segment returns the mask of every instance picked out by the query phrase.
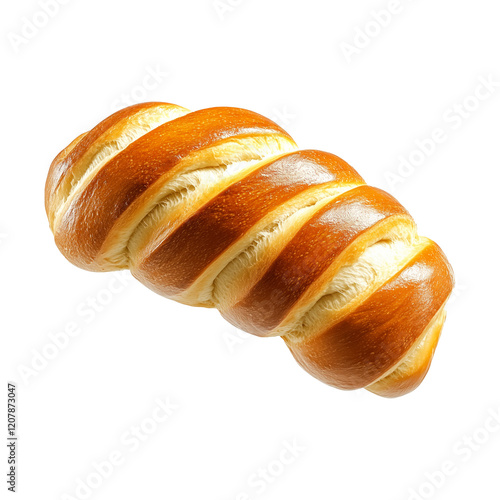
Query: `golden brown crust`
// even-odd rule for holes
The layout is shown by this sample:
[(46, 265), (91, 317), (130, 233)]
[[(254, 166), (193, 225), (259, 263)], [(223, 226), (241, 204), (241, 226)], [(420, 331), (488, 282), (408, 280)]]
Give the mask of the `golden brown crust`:
[(76, 139), (56, 157), (50, 168), (45, 189), (45, 208), (58, 248), (71, 262), (83, 268), (102, 272), (129, 267), (135, 277), (155, 292), (193, 306), (217, 307), (225, 318), (242, 329), (260, 336), (281, 335), (299, 364), (322, 382), (344, 389), (365, 388), (381, 396), (396, 397), (415, 389), (426, 375), (445, 319), (444, 305), (453, 287), (453, 272), (441, 249), (432, 241), (417, 236), (412, 216), (390, 195), (367, 185), (355, 170), (335, 155), (314, 150), (298, 151), (293, 139), (279, 126), (261, 115), (237, 108), (213, 108), (192, 112), (171, 103), (145, 103), (122, 109)]
[(334, 184), (350, 184), (363, 183), (362, 178), (352, 168), (333, 155), (317, 151), (302, 151), (290, 153), (275, 160), (261, 163), (260, 167), (239, 181), (234, 183), (203, 206), (182, 224), (161, 235), (161, 241), (153, 244), (154, 250), (135, 262), (134, 275), (142, 281), (153, 282), (163, 295), (173, 297), (187, 289), (215, 259), (249, 231), (266, 216), (277, 209), (291, 199), (309, 189)]
[(401, 363), (397, 365), (395, 369), (377, 381), (366, 387), (367, 390), (381, 396), (393, 398), (401, 396), (410, 392), (418, 387), (425, 377), (429, 369), (443, 326), (446, 315), (443, 305), (430, 323), (424, 332), (421, 339), (418, 340)]
[[(289, 243), (265, 274), (246, 296), (229, 310), (224, 311), (224, 317), (240, 328), (244, 328), (253, 334), (265, 336), (279, 325), (306, 291), (319, 280), (329, 267), (336, 262), (341, 254), (354, 244), (361, 235), (383, 220), (393, 216), (409, 215), (405, 209), (390, 195), (378, 189), (364, 185), (341, 194), (326, 205), (307, 222)], [(263, 308), (262, 304), (272, 304), (272, 308)], [(346, 262), (348, 258), (345, 253), (341, 261)]]
[(165, 182), (177, 172), (176, 168), (182, 160), (195, 152), (229, 140), (241, 140), (249, 136), (281, 135), (288, 136), (281, 128), (269, 120), (257, 114), (235, 108), (212, 108), (191, 113), (175, 120), (165, 123), (138, 139), (105, 164), (94, 176), (88, 185), (76, 195), (59, 222), (55, 235), (56, 242), (70, 261), (84, 268), (95, 270), (93, 265), (106, 239), (119, 219), (128, 210), (136, 210), (143, 201), (141, 197), (149, 194), (148, 189), (158, 182)]
[(173, 106), (162, 103), (149, 102), (134, 105), (123, 109), (116, 112), (101, 122), (90, 131), (80, 136), (59, 154), (52, 163), (47, 178), (45, 189), (45, 206), (48, 215), (49, 213), (51, 204), (57, 196), (57, 192), (61, 190), (67, 192), (71, 185), (75, 184), (78, 180), (78, 168), (84, 157), (90, 153), (95, 146), (101, 149), (103, 145), (99, 143), (105, 135), (111, 131), (116, 135), (116, 127), (125, 122), (133, 116), (152, 108), (158, 107)]
[(439, 247), (433, 241), (426, 245), (407, 266), (381, 287), (347, 317), (339, 322), (326, 328), (321, 334), (298, 343), (286, 342), (296, 359), (309, 373), (326, 383), (342, 389), (354, 389), (364, 387), (371, 384), (403, 359), (450, 295), (453, 285), (450, 265)]

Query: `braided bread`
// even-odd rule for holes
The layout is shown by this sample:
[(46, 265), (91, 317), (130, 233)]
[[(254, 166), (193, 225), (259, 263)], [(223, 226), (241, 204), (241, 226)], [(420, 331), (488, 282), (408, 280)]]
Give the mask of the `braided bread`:
[(430, 239), (418, 236), (413, 218), (393, 197), (379, 189), (367, 186), (359, 174), (339, 157), (317, 150), (299, 150), (291, 137), (275, 123), (258, 114), (238, 108), (212, 108), (194, 112), (168, 103), (144, 103), (120, 110), (88, 132), (79, 136), (55, 158), (50, 168), (45, 189), (45, 207), (56, 244), (65, 257), (74, 264), (90, 271), (112, 271), (128, 268), (139, 281), (161, 295), (191, 306), (216, 307), (225, 319), (242, 330), (260, 336), (281, 336), (300, 365), (317, 379), (341, 389), (365, 388), (381, 396), (394, 397), (414, 390), (426, 375), (445, 319), (444, 305), (453, 288), (453, 272), (441, 249)]

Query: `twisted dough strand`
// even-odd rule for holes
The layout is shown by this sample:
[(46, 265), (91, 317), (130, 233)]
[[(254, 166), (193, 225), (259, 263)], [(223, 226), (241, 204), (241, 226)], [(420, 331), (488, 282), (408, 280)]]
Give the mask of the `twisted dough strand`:
[(437, 244), (418, 235), (413, 219), (391, 195), (367, 185), (355, 170), (335, 155), (315, 150), (299, 150), (291, 137), (275, 123), (253, 112), (235, 108), (213, 108), (193, 112), (167, 103), (144, 103), (121, 110), (72, 142), (52, 163), (46, 183), (46, 210), (58, 249), (74, 264), (94, 272), (128, 268), (139, 281), (164, 296), (192, 306), (216, 307), (231, 324), (258, 336), (282, 336), (297, 361), (312, 375), (329, 384), (344, 389), (366, 388), (382, 396), (399, 396), (416, 388), (427, 372), (445, 318), (444, 305), (453, 287), (452, 269)]

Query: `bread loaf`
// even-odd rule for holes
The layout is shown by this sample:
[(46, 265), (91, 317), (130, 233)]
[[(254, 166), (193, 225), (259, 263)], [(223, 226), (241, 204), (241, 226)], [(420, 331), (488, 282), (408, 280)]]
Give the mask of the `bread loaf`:
[(445, 319), (444, 306), (453, 288), (453, 274), (447, 259), (436, 243), (418, 235), (411, 215), (389, 194), (368, 185), (354, 169), (334, 154), (313, 150), (299, 150), (290, 135), (269, 119), (244, 109), (221, 107), (191, 112), (179, 106), (162, 103), (145, 103), (122, 109), (79, 137), (57, 156), (50, 167), (45, 190), (45, 208), (58, 248), (71, 263), (90, 271), (113, 271), (128, 268), (139, 281), (157, 293), (187, 305), (217, 308), (225, 319), (242, 330), (262, 337), (281, 336), (299, 364), (317, 379), (341, 389), (365, 388), (381, 396), (396, 397), (415, 389), (426, 375)]

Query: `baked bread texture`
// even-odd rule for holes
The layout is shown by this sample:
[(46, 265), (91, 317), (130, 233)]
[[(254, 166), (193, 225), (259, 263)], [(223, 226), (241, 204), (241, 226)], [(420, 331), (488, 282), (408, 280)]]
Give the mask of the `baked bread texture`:
[(381, 396), (394, 397), (406, 394), (418, 386), (427, 373), (445, 318), (444, 306), (453, 288), (453, 271), (438, 244), (418, 235), (412, 217), (389, 193), (367, 185), (354, 169), (335, 155), (317, 150), (299, 150), (292, 138), (278, 125), (257, 113), (237, 108), (219, 107), (192, 112), (180, 106), (158, 102), (139, 104), (120, 110), (75, 140), (52, 161), (45, 188), (45, 207), (57, 247), (70, 262), (89, 271), (129, 270), (139, 281), (157, 293), (187, 305), (217, 308), (225, 319), (242, 330), (262, 337), (281, 336), (299, 364), (317, 379), (340, 389), (365, 388)]

